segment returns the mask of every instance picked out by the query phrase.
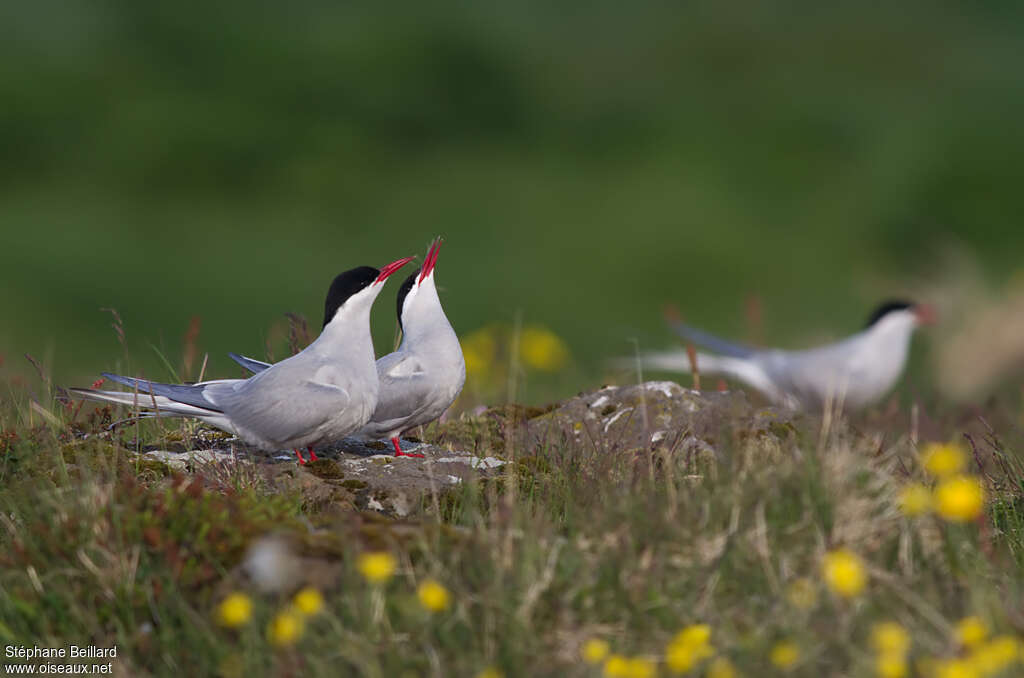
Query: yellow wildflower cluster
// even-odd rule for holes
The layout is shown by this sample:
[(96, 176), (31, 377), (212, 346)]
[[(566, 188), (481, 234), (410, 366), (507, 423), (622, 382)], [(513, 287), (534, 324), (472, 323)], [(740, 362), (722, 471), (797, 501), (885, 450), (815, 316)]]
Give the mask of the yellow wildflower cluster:
[(314, 588), (310, 587), (305, 587), (296, 594), (293, 599), (293, 605), (298, 612), (306, 616), (313, 616), (321, 612), (324, 606), (324, 600), (322, 594)]
[(962, 473), (967, 464), (967, 456), (962, 447), (955, 443), (930, 443), (925, 445), (921, 453), (921, 462), (924, 469), (931, 475), (937, 478), (947, 478)]
[(593, 665), (601, 664), (608, 656), (610, 652), (610, 647), (608, 643), (601, 639), (592, 638), (586, 641), (581, 647), (580, 652), (582, 659), (587, 663)]
[[(293, 645), (302, 635), (306, 619), (320, 613), (324, 607), (323, 595), (313, 587), (304, 587), (294, 596), (289, 605), (275, 615), (267, 626), (266, 632), (269, 643), (280, 647)], [(236, 592), (226, 597), (217, 607), (215, 616), (220, 625), (230, 628), (238, 628), (248, 623), (252, 619), (253, 604), (251, 598), (244, 593)]]
[(706, 624), (695, 624), (683, 628), (670, 642), (666, 648), (665, 657), (666, 664), (670, 671), (679, 674), (689, 672), (701, 662), (714, 656), (715, 650), (711, 643), (711, 627)]
[(895, 622), (882, 622), (873, 627), (871, 633), (871, 644), (875, 654), (875, 663), (876, 673), (879, 678), (904, 678), (908, 673), (908, 665), (907, 656), (911, 643), (909, 633), (899, 624)]
[(610, 654), (604, 664), (603, 673), (604, 678), (654, 678), (657, 671), (656, 663), (650, 659), (643, 657), (635, 657), (631, 658), (618, 654)]
[(292, 607), (278, 613), (269, 623), (267, 629), (267, 637), (271, 644), (281, 647), (293, 645), (302, 635), (305, 626), (302, 614)]
[(450, 594), (447, 588), (434, 579), (427, 579), (422, 582), (417, 590), (417, 595), (420, 602), (423, 607), (430, 612), (440, 612), (446, 610), (450, 604)]
[(236, 592), (229, 595), (219, 604), (216, 614), (217, 620), (219, 624), (228, 628), (237, 628), (243, 626), (251, 619), (253, 606), (252, 601), (248, 596), (242, 593)]
[(957, 656), (943, 659), (925, 658), (919, 664), (919, 673), (928, 678), (986, 678), (1005, 675), (1018, 675), (1020, 671), (1007, 673), (1007, 670), (1024, 661), (1024, 648), (1015, 637), (1008, 635), (998, 635), (989, 639), (990, 630), (987, 624), (977, 616), (968, 616), (955, 625), (953, 639), (961, 651)]
[(1015, 664), (1019, 664), (1024, 658), (1023, 648), (1017, 639), (1009, 635), (999, 635), (971, 649), (967, 659), (977, 676), (984, 678), (998, 674)]
[(770, 653), (770, 660), (773, 665), (781, 670), (786, 671), (795, 666), (800, 661), (800, 650), (798, 645), (794, 642), (790, 640), (785, 640), (776, 644), (772, 649)]
[(385, 584), (392, 578), (397, 568), (397, 562), (394, 556), (387, 552), (367, 552), (360, 555), (357, 562), (357, 569), (369, 583), (377, 585)]
[(520, 349), (520, 356), (526, 366), (542, 371), (553, 372), (562, 368), (568, 360), (569, 356), (568, 348), (560, 338), (548, 329), (541, 326), (528, 326), (522, 330), (519, 343)]
[(486, 326), (464, 336), (460, 341), (467, 372), (471, 377), (481, 377), (488, 374), (495, 360), (497, 352), (497, 344), (494, 329)]
[(926, 472), (936, 478), (936, 486), (931, 491), (921, 483), (909, 483), (902, 488), (899, 498), (899, 504), (903, 513), (910, 517), (922, 516), (932, 510), (944, 520), (959, 523), (971, 521), (979, 517), (983, 511), (986, 498), (984, 488), (980, 478), (964, 473), (967, 463), (967, 456), (963, 448), (954, 443), (944, 444), (931, 443), (922, 450), (921, 463)]
[(989, 633), (988, 626), (978, 616), (970, 616), (961, 620), (955, 627), (955, 636), (958, 643), (962, 646), (969, 649), (975, 649), (984, 643)]
[(543, 372), (555, 372), (565, 367), (570, 357), (568, 346), (558, 335), (542, 325), (526, 325), (516, 337), (511, 328), (491, 325), (480, 328), (462, 337), (460, 341), (468, 375), (472, 378), (487, 380), (500, 380), (511, 357), (512, 347), (518, 346), (518, 354), (514, 357), (527, 368)]
[(933, 499), (936, 513), (945, 520), (952, 522), (967, 522), (978, 518), (984, 509), (985, 493), (981, 480), (974, 476), (958, 475), (943, 480), (935, 487)]
[(860, 558), (852, 552), (846, 549), (836, 549), (825, 554), (822, 567), (825, 583), (832, 592), (844, 598), (852, 598), (860, 594), (866, 586), (867, 580), (866, 568)]
[(292, 599), (290, 605), (279, 612), (269, 623), (266, 631), (268, 639), (274, 646), (285, 647), (295, 644), (303, 634), (307, 620), (323, 611), (324, 601), (322, 594), (315, 588), (307, 586), (298, 591)]
[[(710, 658), (705, 674), (710, 678), (736, 678), (737, 674), (735, 667), (726, 657), (716, 657), (714, 648), (711, 644), (711, 627), (705, 624), (695, 624), (683, 628), (667, 645), (664, 658), (665, 666), (674, 674), (688, 673)], [(602, 665), (602, 675), (606, 678), (654, 678), (657, 674), (658, 663), (651, 658), (640, 656), (629, 657), (622, 654), (612, 653), (608, 642), (599, 638), (590, 638), (580, 646), (580, 656), (585, 663), (596, 666)]]

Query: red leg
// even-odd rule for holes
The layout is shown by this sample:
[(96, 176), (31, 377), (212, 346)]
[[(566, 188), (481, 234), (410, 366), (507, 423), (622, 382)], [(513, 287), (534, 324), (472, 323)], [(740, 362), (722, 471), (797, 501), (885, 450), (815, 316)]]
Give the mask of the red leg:
[(315, 453), (315, 452), (312, 446), (308, 446), (307, 449), (309, 454), (310, 460), (311, 461), (318, 461), (319, 459)]
[(425, 455), (422, 454), (408, 453), (403, 452), (400, 447), (399, 438), (394, 436), (391, 440), (395, 449), (395, 456), (398, 457), (404, 456), (409, 457), (421, 458), (425, 458)]
[(307, 463), (303, 458), (299, 449), (295, 448), (294, 451), (298, 459), (298, 463), (301, 465), (305, 465)]

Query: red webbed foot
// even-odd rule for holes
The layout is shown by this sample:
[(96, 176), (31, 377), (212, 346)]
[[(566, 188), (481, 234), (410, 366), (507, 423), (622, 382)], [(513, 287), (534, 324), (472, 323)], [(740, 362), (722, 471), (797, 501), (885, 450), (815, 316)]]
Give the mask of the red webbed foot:
[(421, 454), (411, 453), (406, 453), (401, 450), (399, 440), (397, 437), (390, 439), (395, 449), (395, 457), (406, 457), (421, 458), (425, 458), (425, 455)]

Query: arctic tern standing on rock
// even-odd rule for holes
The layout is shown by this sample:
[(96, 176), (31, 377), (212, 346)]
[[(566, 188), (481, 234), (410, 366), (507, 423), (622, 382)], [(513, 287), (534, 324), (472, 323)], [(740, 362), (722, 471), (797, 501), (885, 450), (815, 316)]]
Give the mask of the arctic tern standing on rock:
[(369, 420), (377, 405), (379, 386), (369, 323), (371, 307), (387, 278), (411, 260), (412, 256), (388, 264), (381, 270), (364, 266), (347, 271), (334, 278), (326, 298), (324, 326), (320, 335), (304, 350), (248, 379), (224, 379), (191, 384), (171, 385), (105, 373), (106, 378), (134, 389), (130, 392), (70, 389), (77, 397), (144, 408), (149, 416), (193, 417), (238, 436), (244, 441), (264, 450), (294, 449), (300, 463), (305, 463), (299, 449), (306, 447), (314, 460), (313, 446), (331, 443), (357, 430)]
[[(370, 421), (353, 436), (372, 440), (390, 439), (395, 449), (395, 456), (424, 456), (402, 452), (399, 437), (403, 431), (431, 422), (441, 416), (459, 395), (465, 380), (465, 363), (458, 339), (441, 306), (433, 275), (442, 240), (435, 239), (420, 270), (407, 278), (400, 288), (397, 302), (398, 320), (402, 333), (402, 342), (397, 350), (377, 360), (376, 364), (380, 387), (377, 405)], [(257, 373), (271, 368), (270, 364), (235, 354), (229, 355), (246, 369)]]
[[(698, 353), (696, 359), (697, 369), (703, 374), (712, 374), (733, 378), (754, 388), (776, 403), (796, 409), (821, 410), (830, 402), (856, 409), (878, 400), (892, 388), (902, 373), (906, 363), (911, 337), (916, 327), (934, 322), (934, 311), (928, 306), (893, 300), (882, 305), (873, 313), (865, 330), (835, 343), (805, 350), (756, 349), (721, 339), (702, 330), (684, 324), (676, 318), (669, 318), (670, 327), (682, 338), (711, 350), (714, 354)], [(641, 363), (648, 368), (687, 372), (691, 369), (686, 351), (652, 352), (641, 356)]]

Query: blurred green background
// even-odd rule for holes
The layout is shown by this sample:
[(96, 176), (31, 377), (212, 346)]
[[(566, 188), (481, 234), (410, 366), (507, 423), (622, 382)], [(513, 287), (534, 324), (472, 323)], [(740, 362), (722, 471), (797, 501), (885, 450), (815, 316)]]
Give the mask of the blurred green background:
[[(1024, 208), (1024, 4), (906, 2), (867, 7), (860, 3), (649, 2), (221, 3), (43, 0), (0, 7), (0, 285), (0, 349), (7, 374), (31, 371), (22, 352), (42, 357), (58, 380), (80, 384), (115, 366), (167, 379), (152, 343), (177, 364), (191, 316), (202, 318), (198, 348), (211, 354), (207, 376), (235, 376), (228, 349), (261, 356), (271, 327), (287, 310), (305, 313), (318, 328), (325, 286), (342, 269), (424, 252), (434, 234), (446, 236), (437, 271), (448, 315), (461, 334), (489, 324), (539, 323), (564, 338), (572, 363), (561, 375), (528, 378), (523, 397), (536, 400), (573, 393), (602, 379), (604, 358), (630, 351), (630, 337), (653, 349), (671, 343), (659, 317), (664, 302), (675, 301), (691, 321), (726, 335), (744, 336), (744, 300), (755, 294), (762, 300), (764, 341), (793, 346), (855, 330), (878, 300), (943, 276), (944, 251), (963, 251), (997, 285), (1021, 263)], [(394, 282), (374, 311), (378, 351), (391, 347)], [(116, 308), (125, 322), (127, 359), (100, 307)]]

